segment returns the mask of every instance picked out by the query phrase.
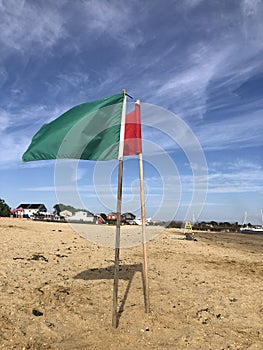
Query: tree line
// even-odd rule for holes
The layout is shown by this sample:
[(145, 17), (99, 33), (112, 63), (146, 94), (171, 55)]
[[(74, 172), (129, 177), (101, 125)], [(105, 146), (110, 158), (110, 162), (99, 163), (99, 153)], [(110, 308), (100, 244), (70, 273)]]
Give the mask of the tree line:
[(5, 201), (5, 200), (0, 198), (0, 216), (3, 217), (8, 217), (10, 216), (10, 212), (11, 208), (9, 207)]
[[(240, 227), (240, 226), (237, 222), (233, 223), (227, 222), (221, 222), (211, 221), (207, 222), (205, 221), (204, 221), (192, 224), (192, 229), (194, 230), (209, 231), (221, 232), (219, 231), (238, 232)], [(171, 221), (171, 222), (164, 224), (167, 228), (183, 228), (185, 224), (183, 221)], [(251, 224), (248, 225), (252, 226)]]

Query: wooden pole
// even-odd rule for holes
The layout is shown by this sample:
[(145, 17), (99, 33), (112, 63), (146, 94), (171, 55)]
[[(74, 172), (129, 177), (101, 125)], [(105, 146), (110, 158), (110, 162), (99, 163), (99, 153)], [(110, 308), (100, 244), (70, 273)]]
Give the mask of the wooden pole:
[(146, 236), (145, 231), (146, 223), (145, 212), (144, 195), (143, 164), (142, 155), (140, 152), (139, 156), (140, 178), (140, 186), (141, 208), (142, 230), (142, 235), (143, 257), (143, 281), (144, 285), (145, 305), (145, 309), (146, 313), (149, 313), (150, 309), (149, 302), (149, 292), (148, 271), (148, 264), (147, 253)]
[(112, 317), (112, 326), (116, 329), (118, 325), (117, 314), (118, 290), (119, 268), (119, 264), (120, 242), (120, 235), (121, 217), (121, 213), (122, 191), (122, 185), (123, 165), (123, 159), (119, 160), (118, 182), (118, 188), (117, 209), (117, 220), (116, 227), (115, 248), (115, 256), (114, 277), (113, 302)]
[[(148, 263), (147, 254), (146, 235), (145, 231), (146, 225), (145, 208), (144, 189), (144, 183), (143, 166), (143, 162), (142, 153), (139, 153), (138, 158), (139, 156), (139, 162), (140, 184), (140, 190), (141, 208), (142, 230), (142, 235), (143, 257), (143, 282), (144, 286), (145, 308), (145, 313), (149, 313), (150, 309), (149, 302), (149, 292), (148, 271)], [(140, 103), (139, 99), (135, 102), (140, 105)]]
[(118, 180), (117, 203), (117, 220), (116, 225), (115, 248), (115, 255), (114, 278), (113, 297), (112, 320), (112, 326), (117, 329), (118, 323), (117, 311), (118, 303), (118, 291), (119, 269), (119, 265), (120, 243), (120, 237), (121, 215), (122, 193), (123, 164), (123, 159), (124, 137), (124, 133), (126, 113), (126, 89), (123, 90), (124, 95), (124, 99), (122, 113), (122, 118), (120, 136), (119, 157)]

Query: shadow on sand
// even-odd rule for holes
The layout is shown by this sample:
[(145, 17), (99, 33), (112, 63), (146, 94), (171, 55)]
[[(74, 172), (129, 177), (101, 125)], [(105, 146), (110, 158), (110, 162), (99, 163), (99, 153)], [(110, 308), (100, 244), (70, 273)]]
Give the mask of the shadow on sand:
[[(121, 315), (124, 310), (125, 303), (126, 303), (129, 292), (133, 278), (136, 272), (140, 272), (142, 280), (144, 296), (144, 303), (146, 309), (146, 297), (144, 281), (143, 274), (142, 264), (133, 264), (129, 265), (119, 265), (119, 279), (126, 280), (128, 282), (123, 298), (121, 298), (122, 301), (117, 313), (117, 326), (118, 326)], [(74, 277), (75, 279), (92, 280), (97, 280), (110, 279), (114, 280), (114, 265), (103, 268), (92, 268), (81, 272)]]

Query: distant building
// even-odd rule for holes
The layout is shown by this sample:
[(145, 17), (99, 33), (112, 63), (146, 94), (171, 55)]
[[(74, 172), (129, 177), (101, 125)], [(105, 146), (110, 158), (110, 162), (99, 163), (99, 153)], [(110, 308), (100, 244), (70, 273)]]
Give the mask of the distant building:
[(107, 220), (110, 221), (116, 221), (117, 219), (117, 213), (109, 213), (107, 216)]
[(69, 217), (70, 217), (74, 214), (73, 213), (67, 210), (62, 210), (64, 211), (61, 211), (59, 215), (66, 218)]
[[(126, 223), (128, 224), (133, 222), (136, 217), (134, 214), (126, 212), (121, 215), (121, 219), (122, 223)], [(116, 221), (117, 219), (117, 213), (109, 213), (107, 216), (107, 221)]]
[(65, 220), (69, 222), (71, 221), (88, 222), (92, 222), (92, 224), (95, 220), (95, 218), (93, 214), (89, 212), (85, 211), (77, 211), (71, 216), (65, 217)]
[(16, 208), (19, 212), (23, 213), (23, 216), (26, 217), (30, 217), (30, 218), (39, 213), (47, 213), (47, 209), (45, 205), (43, 204), (26, 204), (22, 203)]
[(121, 215), (123, 223), (124, 222), (129, 223), (133, 222), (133, 221), (136, 217), (134, 214), (127, 212), (128, 213), (124, 213)]
[(102, 224), (106, 223), (107, 219), (107, 218), (106, 214), (102, 213), (98, 214), (94, 214), (94, 215), (96, 219), (96, 224), (102, 223), (100, 224)]
[(99, 214), (101, 218), (105, 221), (107, 220), (107, 215), (105, 213), (101, 213)]

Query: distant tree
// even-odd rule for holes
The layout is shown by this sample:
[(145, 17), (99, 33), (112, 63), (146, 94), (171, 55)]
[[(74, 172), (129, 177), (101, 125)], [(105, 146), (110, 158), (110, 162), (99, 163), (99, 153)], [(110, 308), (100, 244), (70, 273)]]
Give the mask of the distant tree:
[(169, 228), (182, 228), (183, 224), (183, 222), (181, 221), (172, 221), (168, 223), (166, 223), (166, 227)]
[(215, 221), (211, 221), (210, 224), (214, 227), (218, 226), (218, 223)]
[(236, 222), (232, 224), (231, 227), (231, 231), (234, 232), (238, 232), (239, 228), (238, 222)]
[(4, 200), (0, 198), (0, 216), (5, 217), (9, 217), (10, 215), (10, 210), (11, 208), (6, 204)]
[(61, 211), (67, 210), (71, 212), (71, 213), (75, 213), (75, 212), (80, 210), (88, 212), (87, 210), (83, 209), (77, 209), (74, 207), (70, 205), (67, 205), (60, 203), (53, 205), (54, 210), (53, 214), (59, 215)]
[(231, 227), (231, 223), (227, 222), (225, 222), (222, 224), (226, 227)]
[(61, 211), (61, 209), (59, 205), (60, 204), (57, 204), (53, 206), (54, 211), (52, 212), (56, 215), (59, 215)]

